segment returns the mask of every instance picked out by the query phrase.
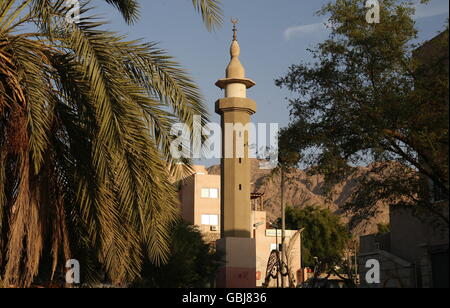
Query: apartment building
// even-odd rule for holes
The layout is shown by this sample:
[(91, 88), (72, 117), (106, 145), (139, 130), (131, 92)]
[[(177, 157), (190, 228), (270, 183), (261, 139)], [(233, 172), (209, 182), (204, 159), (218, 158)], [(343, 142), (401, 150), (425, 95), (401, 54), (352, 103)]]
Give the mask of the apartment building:
[[(216, 241), (220, 239), (221, 233), (220, 223), (221, 219), (220, 198), (221, 176), (208, 174), (207, 169), (203, 166), (194, 166), (194, 173), (190, 176), (184, 179), (180, 187), (180, 195), (182, 211), (182, 216), (185, 221), (198, 227), (204, 235), (205, 240), (214, 246)], [(252, 237), (256, 239), (256, 262), (257, 266), (256, 273), (257, 286), (261, 287), (265, 281), (269, 258), (272, 252), (277, 249), (281, 243), (281, 230), (275, 230), (267, 219), (267, 215), (264, 209), (264, 203), (263, 194), (252, 193), (249, 197), (251, 199), (253, 231)], [(291, 275), (296, 283), (300, 281), (301, 263), (301, 240), (298, 230), (286, 230), (286, 245), (289, 249), (288, 256), (288, 264), (290, 268)], [(275, 287), (278, 282), (274, 278), (269, 286)], [(278, 281), (280, 285), (281, 278)]]

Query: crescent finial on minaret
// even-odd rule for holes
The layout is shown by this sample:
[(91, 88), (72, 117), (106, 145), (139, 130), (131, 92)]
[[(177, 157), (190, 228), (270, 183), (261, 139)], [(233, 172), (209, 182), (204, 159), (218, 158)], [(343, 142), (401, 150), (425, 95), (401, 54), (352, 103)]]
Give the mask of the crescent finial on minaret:
[(236, 41), (237, 39), (237, 25), (239, 21), (238, 19), (231, 19), (231, 21), (233, 25), (233, 40)]
[[(241, 50), (239, 44), (237, 40), (237, 25), (239, 20), (234, 18), (230, 20), (233, 25), (233, 40), (231, 45), (230, 50), (231, 59), (226, 69), (226, 79), (221, 79), (215, 84), (222, 89), (226, 89), (226, 93), (227, 97), (235, 96), (236, 97), (245, 97), (246, 93), (246, 89), (253, 87), (256, 84), (251, 80), (245, 77), (245, 69), (239, 59), (240, 54)], [(238, 94), (231, 89), (236, 89), (239, 88)]]

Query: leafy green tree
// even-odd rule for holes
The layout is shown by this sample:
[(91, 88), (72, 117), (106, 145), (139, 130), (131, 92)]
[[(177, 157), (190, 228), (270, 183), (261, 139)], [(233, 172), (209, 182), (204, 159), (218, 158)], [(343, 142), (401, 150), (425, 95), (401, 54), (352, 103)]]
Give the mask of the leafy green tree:
[(378, 233), (379, 235), (386, 234), (390, 232), (390, 225), (388, 224), (378, 224)]
[(432, 46), (425, 50), (414, 43), (418, 38), (413, 19), (414, 7), (412, 1), (392, 0), (380, 1), (380, 23), (369, 24), (366, 20), (367, 9), (363, 0), (338, 0), (323, 7), (319, 14), (329, 16), (328, 26), (331, 33), (328, 39), (310, 51), (315, 59), (313, 63), (303, 63), (291, 66), (287, 75), (277, 80), (277, 85), (292, 91), (293, 97), (290, 101), (293, 122), (281, 134), (281, 146), (300, 153), (300, 162), (309, 167), (311, 173), (325, 175), (329, 188), (357, 172), (357, 165), (369, 166), (368, 174), (359, 179), (361, 185), (355, 190), (352, 203), (346, 204), (362, 217), (376, 215), (379, 202), (412, 208), (417, 214), (432, 213), (448, 226), (448, 215), (443, 214), (442, 204), (430, 202), (426, 182), (433, 182), (448, 200), (449, 189), (448, 174), (448, 106), (448, 30), (444, 32), (431, 42)]
[(289, 207), (286, 211), (286, 223), (288, 229), (296, 230), (304, 228), (302, 235), (302, 252), (303, 266), (315, 268), (314, 267), (318, 261), (330, 267), (340, 264), (343, 257), (344, 250), (347, 246), (347, 244), (351, 238), (349, 230), (342, 224), (339, 217), (326, 209), (322, 209), (312, 206), (308, 206), (304, 208), (295, 208)]
[(139, 287), (162, 288), (199, 288), (212, 287), (217, 272), (222, 262), (222, 258), (219, 253), (212, 251), (211, 246), (204, 242), (201, 232), (194, 226), (181, 222), (174, 227), (170, 237), (171, 247), (171, 254), (168, 263), (163, 266), (158, 267), (149, 262), (144, 265), (144, 269), (142, 275), (142, 279), (136, 282), (135, 286)]
[[(103, 23), (89, 15), (92, 9), (88, 1), (83, 5), (79, 22), (73, 23), (65, 19), (70, 10), (62, 0), (1, 0), (0, 5), (0, 282), (5, 286), (30, 286), (38, 274), (45, 280), (50, 281), (63, 272), (66, 260), (74, 258), (80, 260), (84, 282), (96, 281), (99, 273), (105, 273), (105, 279), (114, 283), (127, 283), (139, 276), (144, 255), (155, 264), (166, 263), (170, 250), (168, 233), (173, 222), (178, 216), (177, 194), (168, 177), (178, 163), (170, 155), (170, 127), (180, 121), (192, 126), (194, 115), (206, 116), (203, 99), (193, 81), (166, 52), (153, 43), (127, 41), (125, 37), (102, 30)], [(202, 16), (210, 30), (219, 25), (221, 18), (219, 1), (199, 1), (191, 1)], [(128, 22), (133, 23), (139, 16), (138, 2), (133, 0), (105, 0), (118, 8)]]

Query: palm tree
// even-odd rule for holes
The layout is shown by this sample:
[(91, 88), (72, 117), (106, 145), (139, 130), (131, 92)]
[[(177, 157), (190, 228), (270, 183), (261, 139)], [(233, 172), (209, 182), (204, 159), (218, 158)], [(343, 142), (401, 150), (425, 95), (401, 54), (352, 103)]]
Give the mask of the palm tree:
[[(126, 283), (139, 276), (142, 260), (145, 253), (155, 265), (164, 263), (169, 255), (168, 229), (178, 216), (176, 191), (168, 179), (177, 163), (170, 155), (170, 144), (173, 137), (168, 134), (173, 123), (181, 121), (192, 126), (194, 115), (206, 115), (202, 98), (197, 87), (173, 59), (155, 45), (134, 41), (127, 41), (123, 36), (101, 30), (102, 22), (88, 15), (91, 9), (88, 3), (82, 6), (79, 24), (67, 23), (64, 17), (68, 12), (63, 0), (3, 0), (0, 4), (0, 285), (28, 287), (38, 276), (50, 281), (63, 271), (66, 260), (74, 258), (80, 260), (85, 282), (104, 278), (115, 283)], [(220, 2), (211, 0), (193, 0), (193, 5), (202, 15), (208, 29), (213, 29), (221, 23)], [(135, 0), (104, 0), (118, 8), (128, 22), (132, 23), (139, 17), (139, 8)], [(34, 29), (31, 33), (23, 29)]]

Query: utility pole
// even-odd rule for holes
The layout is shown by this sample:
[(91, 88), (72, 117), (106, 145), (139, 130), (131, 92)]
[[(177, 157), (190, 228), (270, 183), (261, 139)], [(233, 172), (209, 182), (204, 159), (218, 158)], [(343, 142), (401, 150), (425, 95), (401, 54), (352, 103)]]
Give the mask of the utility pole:
[(286, 210), (284, 197), (285, 189), (285, 179), (284, 166), (282, 166), (281, 169), (281, 201), (282, 223), (282, 232), (281, 255), (282, 253), (281, 262), (281, 267), (282, 265), (281, 272), (282, 275), (281, 280), (282, 284), (282, 288), (285, 288), (285, 277), (283, 274), (283, 270), (284, 266), (286, 263), (285, 247), (285, 243), (286, 219)]
[(299, 253), (300, 257), (300, 264), (301, 276), (303, 281), (301, 281), (301, 283), (305, 282), (306, 279), (305, 278), (303, 266), (303, 247), (302, 249), (303, 242), (303, 238), (302, 240), (303, 233), (305, 230), (305, 228), (303, 228), (299, 230), (299, 235), (300, 249)]
[(358, 253), (357, 249), (358, 249), (357, 245), (357, 241), (355, 239), (355, 284), (359, 283), (358, 282), (358, 269), (359, 271), (358, 266)]
[[(280, 249), (280, 247), (279, 249), (278, 234), (278, 226), (275, 227), (276, 233), (276, 248), (278, 254)], [(280, 286), (280, 274), (282, 270), (281, 265), (280, 266), (279, 270), (278, 268), (277, 279), (277, 290)], [(279, 259), (280, 261), (279, 257), (277, 261), (279, 264)], [(282, 280), (282, 275), (281, 278)]]

